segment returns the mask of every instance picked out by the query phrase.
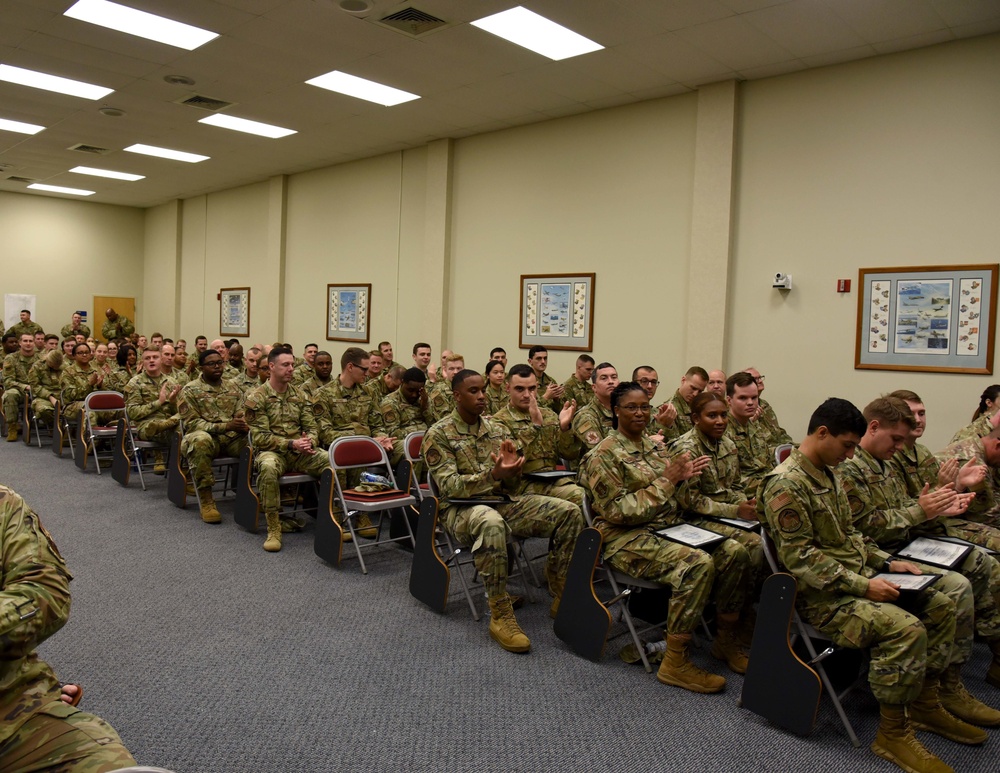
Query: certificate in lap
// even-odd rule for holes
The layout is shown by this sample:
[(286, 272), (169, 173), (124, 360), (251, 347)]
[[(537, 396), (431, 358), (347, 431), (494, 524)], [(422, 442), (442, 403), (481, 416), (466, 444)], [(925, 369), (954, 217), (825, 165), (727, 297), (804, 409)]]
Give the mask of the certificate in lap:
[(521, 477), (534, 481), (543, 482), (557, 480), (564, 478), (576, 477), (576, 472), (565, 470), (541, 470), (535, 472), (527, 473), (523, 473)]
[(938, 580), (941, 576), (940, 574), (924, 574), (916, 575), (908, 573), (880, 573), (875, 575), (872, 579), (881, 579), (899, 586), (900, 592), (910, 592), (921, 591), (929, 587)]
[(449, 506), (455, 505), (459, 506), (482, 505), (487, 505), (506, 504), (512, 501), (508, 495), (497, 495), (495, 496), (489, 496), (469, 498), (449, 498), (447, 501)]
[(920, 537), (895, 553), (900, 557), (917, 561), (946, 569), (953, 569), (961, 563), (972, 549), (972, 545), (956, 544), (935, 539)]
[(759, 521), (746, 520), (735, 518), (729, 518), (717, 516), (706, 516), (708, 519), (737, 528), (747, 531), (757, 532), (761, 532), (761, 525)]
[(708, 549), (727, 539), (727, 537), (690, 524), (681, 524), (658, 530), (653, 533), (657, 535), (677, 543), (701, 549)]

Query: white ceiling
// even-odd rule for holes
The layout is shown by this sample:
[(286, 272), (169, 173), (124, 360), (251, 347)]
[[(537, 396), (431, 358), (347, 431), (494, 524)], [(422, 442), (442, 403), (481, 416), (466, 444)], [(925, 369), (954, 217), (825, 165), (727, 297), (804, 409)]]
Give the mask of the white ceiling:
[[(122, 3), (220, 33), (220, 37), (191, 53), (62, 16), (74, 0), (0, 0), (0, 62), (115, 88), (115, 93), (97, 102), (0, 82), (0, 117), (47, 126), (34, 137), (0, 130), (0, 189), (37, 194), (9, 176), (98, 191), (86, 200), (142, 207), (422, 144), (443, 137), (455, 138), (689, 91), (705, 83), (735, 78), (750, 80), (1000, 31), (1000, 0), (522, 0), (521, 4), (606, 46), (604, 50), (555, 63), (471, 26), (468, 22), (514, 6), (518, 0), (376, 0), (366, 19), (346, 14), (335, 0), (117, 0)], [(388, 108), (318, 89), (303, 82), (335, 68), (422, 95), (422, 99)], [(226, 113), (295, 129), (299, 133), (275, 141), (196, 123), (209, 112), (174, 102), (195, 93), (235, 103)], [(447, 21), (449, 26), (415, 38), (375, 24), (376, 19), (408, 4)], [(193, 165), (120, 152), (137, 142), (211, 155), (208, 161)], [(68, 173), (77, 164), (147, 175), (143, 181), (125, 182)], [(98, 156), (67, 150), (78, 142), (114, 151)], [(187, 75), (197, 83), (192, 87), (169, 85), (165, 75)], [(125, 117), (111, 118), (97, 113), (103, 105), (125, 110)]]

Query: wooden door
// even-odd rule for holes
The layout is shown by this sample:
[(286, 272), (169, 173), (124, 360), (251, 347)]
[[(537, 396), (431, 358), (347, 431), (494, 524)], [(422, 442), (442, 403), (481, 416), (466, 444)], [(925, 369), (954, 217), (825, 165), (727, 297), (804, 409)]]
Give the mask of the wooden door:
[(95, 315), (88, 323), (96, 340), (104, 340), (100, 330), (106, 319), (105, 313), (108, 308), (113, 308), (120, 315), (125, 316), (135, 324), (135, 297), (118, 297), (94, 296), (93, 310)]

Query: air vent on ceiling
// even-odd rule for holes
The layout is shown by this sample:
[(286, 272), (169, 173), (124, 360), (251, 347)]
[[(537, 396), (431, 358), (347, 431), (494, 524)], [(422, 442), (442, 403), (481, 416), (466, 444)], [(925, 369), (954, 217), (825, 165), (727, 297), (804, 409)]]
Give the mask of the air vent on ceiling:
[(197, 94), (187, 98), (175, 100), (176, 103), (186, 105), (205, 110), (214, 112), (222, 110), (231, 106), (235, 103), (225, 101)]
[(448, 26), (448, 22), (411, 6), (406, 6), (377, 20), (378, 23), (413, 37), (417, 37), (438, 29)]
[(6, 178), (8, 180), (30, 184), (37, 182), (37, 180), (35, 179), (18, 176), (10, 176)]
[(70, 150), (91, 154), (100, 155), (105, 155), (114, 152), (110, 149), (80, 143), (68, 148)]

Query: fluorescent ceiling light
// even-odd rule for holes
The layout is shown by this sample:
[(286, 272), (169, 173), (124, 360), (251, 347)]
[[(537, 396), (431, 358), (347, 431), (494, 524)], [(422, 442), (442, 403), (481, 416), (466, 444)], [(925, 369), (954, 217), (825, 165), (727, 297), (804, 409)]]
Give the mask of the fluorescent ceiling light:
[(32, 135), (44, 130), (46, 127), (23, 122), (0, 118), (0, 130), (20, 133)]
[(88, 167), (84, 166), (78, 166), (69, 170), (69, 172), (94, 176), (131, 181), (137, 181), (146, 178), (140, 175)]
[(202, 155), (142, 144), (135, 144), (124, 149), (125, 151), (192, 163), (197, 163), (208, 159), (211, 157)]
[(307, 81), (308, 84), (386, 106), (391, 106), (421, 98), (420, 96), (372, 81), (335, 70)]
[(104, 0), (80, 0), (65, 12), (66, 16), (115, 30), (188, 50), (193, 50), (218, 37), (216, 33), (122, 5)]
[(271, 138), (280, 138), (296, 133), (298, 131), (255, 121), (222, 114), (217, 114), (199, 120), (200, 123)]
[(519, 6), (472, 22), (472, 25), (554, 60), (560, 60), (603, 49), (603, 46), (525, 8)]
[(0, 80), (27, 86), (84, 98), (94, 100), (103, 98), (115, 90), (99, 86), (66, 78), (55, 76), (5, 64), (0, 64)]
[(84, 196), (94, 195), (95, 191), (50, 185), (38, 183), (34, 183), (27, 186), (29, 189), (33, 189), (51, 192)]

